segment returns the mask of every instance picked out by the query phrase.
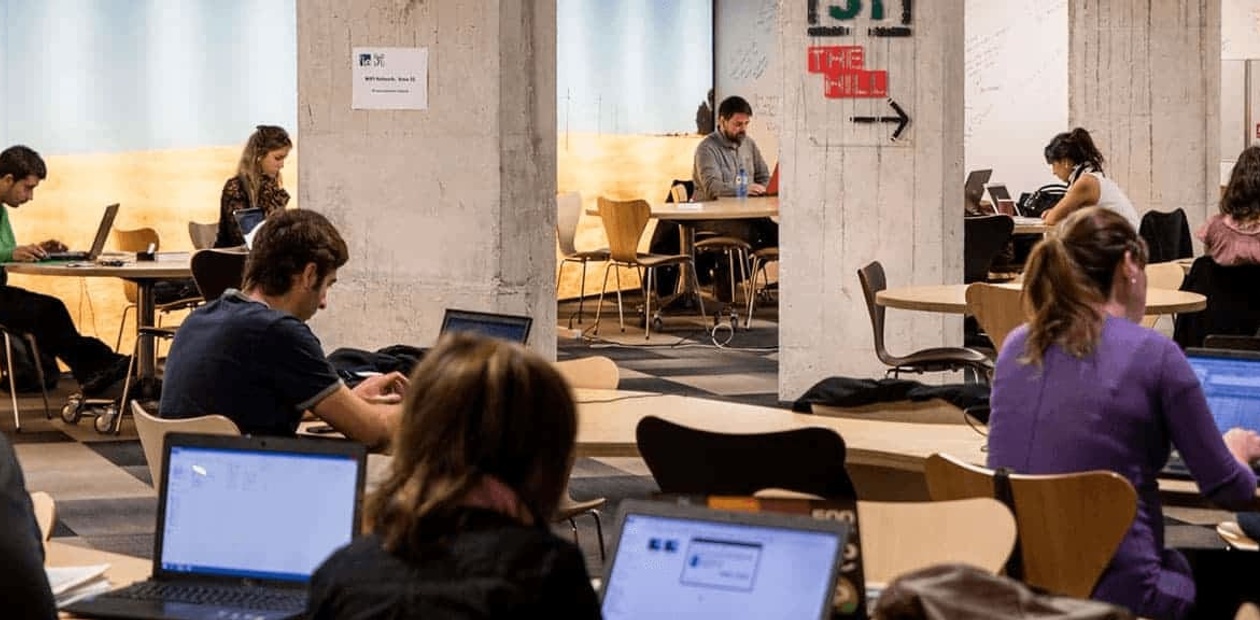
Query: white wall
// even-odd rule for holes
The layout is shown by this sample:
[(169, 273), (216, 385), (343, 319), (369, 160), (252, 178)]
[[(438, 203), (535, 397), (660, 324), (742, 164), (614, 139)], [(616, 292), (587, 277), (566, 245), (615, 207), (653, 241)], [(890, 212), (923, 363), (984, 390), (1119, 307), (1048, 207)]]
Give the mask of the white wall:
[(753, 121), (748, 131), (757, 144), (771, 168), (778, 159), (778, 139), (782, 84), (782, 68), (778, 46), (777, 0), (718, 0), (714, 10), (715, 27), (714, 38), (715, 54), (715, 97), (718, 104), (725, 97), (737, 95), (747, 98), (754, 110)]
[(1221, 0), (1221, 27), (1222, 59), (1260, 59), (1260, 0)]

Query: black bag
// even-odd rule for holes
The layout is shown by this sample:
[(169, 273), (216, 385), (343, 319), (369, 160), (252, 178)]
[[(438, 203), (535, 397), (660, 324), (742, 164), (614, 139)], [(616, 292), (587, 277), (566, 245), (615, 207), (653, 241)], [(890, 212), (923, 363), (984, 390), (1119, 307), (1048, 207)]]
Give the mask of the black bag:
[(1031, 194), (1022, 195), (1018, 209), (1020, 214), (1027, 217), (1040, 217), (1043, 213), (1056, 205), (1064, 196), (1068, 189), (1067, 184), (1053, 183), (1041, 187)]
[[(11, 348), (11, 364), (14, 375), (14, 383), (18, 392), (36, 392), (41, 390), (38, 373), (34, 364), (32, 352), (26, 338), (15, 334), (10, 334)], [(43, 370), (44, 384), (43, 389), (53, 389), (57, 384), (61, 371), (55, 358), (41, 351), (39, 362)], [(0, 371), (0, 390), (9, 391), (10, 386), (8, 373), (11, 369), (5, 368)]]

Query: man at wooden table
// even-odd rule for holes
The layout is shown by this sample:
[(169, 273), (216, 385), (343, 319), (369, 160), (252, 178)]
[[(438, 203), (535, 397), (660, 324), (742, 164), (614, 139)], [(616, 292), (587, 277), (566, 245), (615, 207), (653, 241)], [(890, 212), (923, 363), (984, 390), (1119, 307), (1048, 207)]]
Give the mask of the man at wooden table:
[[(66, 363), (86, 396), (97, 396), (124, 378), (129, 365), (129, 356), (118, 355), (106, 344), (95, 338), (85, 337), (80, 334), (63, 302), (56, 298), (7, 285), (7, 275), (0, 272), (0, 323), (9, 329), (34, 335), (41, 352), (60, 359)], [(15, 209), (34, 198), (34, 190), (47, 175), (46, 164), (37, 152), (25, 146), (17, 145), (0, 152), (0, 205)], [(44, 259), (50, 251), (63, 251), (67, 248), (57, 240), (49, 240), (38, 244), (18, 245), (9, 220), (8, 210), (0, 207), (0, 262), (34, 262)]]
[(178, 330), (167, 357), (159, 413), (163, 418), (186, 418), (219, 413), (232, 419), (243, 434), (294, 435), (305, 410), (309, 410), (346, 436), (372, 447), (384, 446), (397, 424), (402, 393), (407, 379), (397, 372), (368, 378), (351, 390), (347, 387), (322, 353), (322, 347), (306, 322), (326, 305), (327, 293), (337, 277), (337, 270), (349, 260), (348, 249), (340, 234), (325, 217), (313, 211), (287, 210), (272, 216), (257, 232), (245, 266), (243, 291), (232, 289), (189, 315)]

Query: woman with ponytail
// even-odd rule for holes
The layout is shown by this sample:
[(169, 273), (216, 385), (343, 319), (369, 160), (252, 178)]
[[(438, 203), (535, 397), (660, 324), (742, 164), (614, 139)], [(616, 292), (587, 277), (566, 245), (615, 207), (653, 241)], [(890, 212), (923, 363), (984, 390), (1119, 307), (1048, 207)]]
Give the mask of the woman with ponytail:
[(467, 334), (446, 335), (415, 369), (403, 405), (403, 416), (393, 441), (393, 456), (388, 477), (366, 501), (366, 520), (371, 533), (334, 553), (313, 575), (307, 615), (314, 620), (384, 618), (598, 618), (600, 614), (582, 554), (575, 545), (554, 535), (548, 526), (565, 490), (574, 455), (577, 424), (576, 407), (566, 383), (550, 364), (517, 343)]
[(1163, 517), (1156, 478), (1175, 446), (1208, 499), (1222, 507), (1247, 508), (1255, 503), (1257, 478), (1247, 464), (1260, 457), (1260, 435), (1236, 428), (1219, 435), (1197, 378), (1177, 345), (1164, 336), (1139, 324), (1146, 306), (1145, 246), (1127, 220), (1109, 209), (1085, 207), (1068, 216), (1059, 230), (1033, 249), (1025, 274), (1024, 299), (1031, 320), (1007, 337), (996, 363), (991, 399), (988, 465), (1026, 474), (1051, 474), (1108, 469), (1128, 478), (1138, 493), (1138, 509), (1134, 522), (1093, 592), (1093, 598), (1125, 606), (1141, 617), (1164, 619), (1185, 618), (1194, 604), (1196, 587), (1187, 560), (1177, 551), (1164, 548)]
[(279, 126), (259, 125), (247, 141), (238, 164), (237, 174), (226, 181), (221, 194), (220, 219), (214, 247), (219, 248), (245, 245), (244, 235), (232, 214), (242, 209), (259, 208), (267, 218), (285, 208), (290, 200), (290, 195), (282, 186), (281, 171), (292, 147), (291, 139), (285, 129)]
[(1042, 214), (1048, 224), (1057, 224), (1073, 212), (1087, 206), (1099, 206), (1120, 214), (1137, 231), (1140, 221), (1136, 210), (1128, 198), (1115, 182), (1105, 176), (1103, 170), (1104, 158), (1085, 129), (1078, 127), (1068, 132), (1060, 133), (1045, 147), (1044, 156), (1056, 177), (1068, 184), (1068, 190), (1056, 205)]

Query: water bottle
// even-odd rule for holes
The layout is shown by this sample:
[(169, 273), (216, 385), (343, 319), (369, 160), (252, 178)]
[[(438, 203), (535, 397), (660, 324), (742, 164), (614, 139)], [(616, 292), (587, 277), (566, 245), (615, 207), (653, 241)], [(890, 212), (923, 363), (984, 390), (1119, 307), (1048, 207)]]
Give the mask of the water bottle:
[(748, 197), (748, 186), (749, 188), (748, 177), (746, 171), (743, 167), (740, 167), (736, 177), (736, 196), (740, 199), (744, 199)]

